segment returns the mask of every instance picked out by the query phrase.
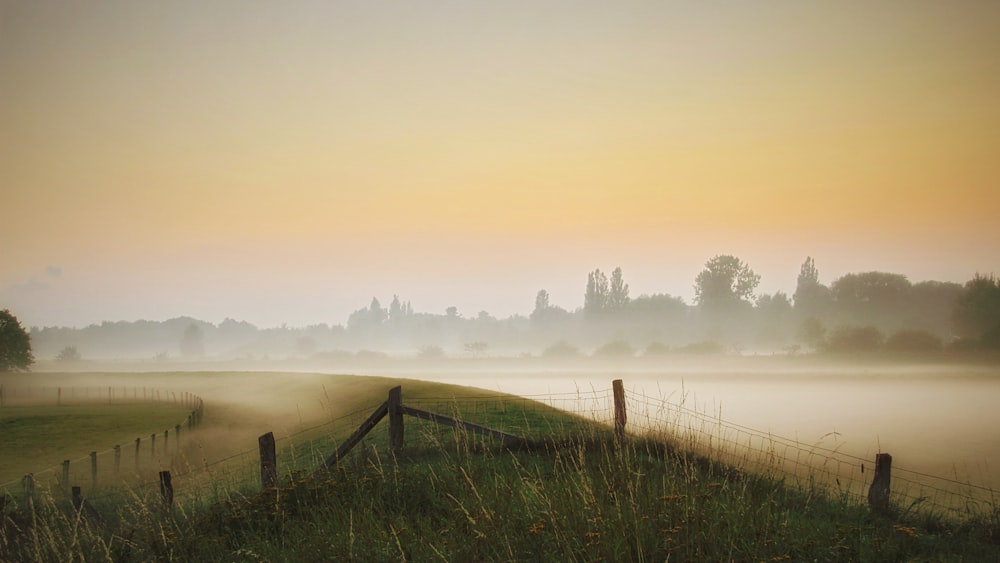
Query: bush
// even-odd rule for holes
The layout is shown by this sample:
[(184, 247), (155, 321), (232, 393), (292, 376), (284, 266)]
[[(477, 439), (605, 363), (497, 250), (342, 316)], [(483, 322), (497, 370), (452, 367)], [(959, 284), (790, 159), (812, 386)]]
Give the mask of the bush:
[(541, 355), (546, 358), (570, 358), (580, 356), (580, 352), (577, 347), (565, 341), (559, 341), (544, 350)]
[(881, 332), (873, 326), (849, 326), (839, 328), (831, 333), (824, 346), (825, 351), (832, 353), (870, 353), (878, 351), (882, 346), (884, 338)]
[(653, 342), (648, 345), (642, 355), (649, 356), (660, 356), (669, 353), (670, 349), (668, 345), (658, 342)]
[(439, 346), (433, 345), (429, 345), (421, 348), (418, 352), (418, 357), (424, 359), (436, 359), (443, 358), (445, 355), (444, 349)]
[(684, 354), (692, 354), (705, 355), (722, 354), (726, 351), (723, 345), (715, 341), (704, 341), (700, 342), (692, 343), (675, 348), (673, 352)]
[(635, 355), (635, 350), (629, 343), (623, 340), (616, 340), (607, 343), (597, 349), (594, 353), (595, 356), (620, 358), (625, 357), (631, 357)]
[(885, 345), (886, 350), (897, 353), (906, 354), (930, 354), (942, 352), (944, 346), (941, 338), (924, 330), (902, 330), (893, 334), (886, 340)]

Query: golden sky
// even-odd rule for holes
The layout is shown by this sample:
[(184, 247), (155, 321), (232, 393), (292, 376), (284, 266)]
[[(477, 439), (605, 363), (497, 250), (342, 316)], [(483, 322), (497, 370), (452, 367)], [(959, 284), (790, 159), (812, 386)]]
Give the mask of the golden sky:
[(815, 258), (825, 284), (848, 272), (879, 270), (905, 274), (913, 280), (967, 281), (977, 272), (998, 271), (997, 221), (1000, 216), (1000, 5), (994, 1), (763, 2), (273, 2), (251, 1), (104, 2), (0, 0), (0, 308), (9, 308), (27, 325), (81, 325), (106, 319), (159, 319), (186, 314), (217, 322), (228, 316), (266, 325), (345, 322), (348, 312), (397, 293), (420, 311), (440, 312), (454, 304), (463, 315), (529, 313), (537, 290), (549, 289), (554, 305), (580, 307), (588, 270), (622, 268), (634, 294), (664, 292), (690, 299), (695, 276), (709, 257), (735, 253), (763, 276), (760, 290), (792, 292), (799, 266), (808, 254)]

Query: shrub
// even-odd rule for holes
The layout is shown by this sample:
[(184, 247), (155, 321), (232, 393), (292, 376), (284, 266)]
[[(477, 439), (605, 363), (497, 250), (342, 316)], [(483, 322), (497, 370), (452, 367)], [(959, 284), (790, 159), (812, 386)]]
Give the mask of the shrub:
[(875, 326), (849, 326), (839, 328), (831, 333), (824, 346), (825, 351), (832, 353), (869, 353), (877, 351), (881, 348), (884, 340), (882, 333)]
[(541, 355), (546, 358), (563, 358), (578, 357), (580, 353), (579, 349), (566, 341), (559, 341), (544, 350)]
[(635, 352), (634, 348), (627, 342), (623, 340), (617, 340), (606, 343), (594, 352), (594, 356), (613, 357), (619, 358), (624, 357), (630, 357), (634, 356)]
[(714, 341), (703, 341), (701, 342), (689, 343), (689, 344), (675, 348), (673, 352), (684, 354), (698, 354), (702, 355), (721, 354), (725, 352), (724, 346), (718, 342)]
[(893, 334), (886, 340), (885, 345), (886, 350), (897, 353), (908, 354), (920, 354), (937, 353), (943, 350), (943, 342), (941, 338), (924, 330), (902, 330)]
[(659, 342), (653, 342), (648, 345), (642, 355), (649, 356), (658, 356), (668, 354), (671, 348), (667, 345)]

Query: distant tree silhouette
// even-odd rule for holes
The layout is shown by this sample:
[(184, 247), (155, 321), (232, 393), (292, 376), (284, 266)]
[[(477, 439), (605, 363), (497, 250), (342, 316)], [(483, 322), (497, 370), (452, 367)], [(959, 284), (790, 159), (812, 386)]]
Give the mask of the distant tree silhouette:
[(956, 300), (954, 312), (954, 321), (955, 327), (961, 337), (975, 341), (987, 347), (995, 348), (1000, 347), (1000, 283), (994, 275), (987, 276), (976, 274), (974, 278), (965, 284), (964, 288)]
[(183, 334), (180, 345), (180, 350), (182, 355), (188, 357), (200, 357), (204, 355), (204, 335), (202, 330), (196, 323), (191, 323), (186, 328)]
[(760, 276), (755, 273), (744, 263), (736, 257), (731, 255), (722, 255), (712, 258), (707, 262), (703, 271), (698, 274), (695, 285), (695, 300), (699, 307), (714, 312), (729, 312), (741, 305), (749, 305), (755, 290), (760, 281)]
[(866, 325), (895, 328), (905, 325), (905, 319), (912, 305), (910, 290), (911, 284), (904, 275), (874, 271), (847, 274), (831, 283), (831, 291), (835, 305), (842, 321)]
[(56, 355), (55, 360), (61, 363), (71, 363), (80, 361), (82, 358), (81, 354), (75, 346), (67, 346), (60, 350), (60, 352)]
[(28, 371), (34, 360), (31, 344), (31, 339), (28, 333), (21, 325), (17, 318), (9, 310), (5, 309), (0, 312), (0, 372), (7, 372)]
[(588, 281), (585, 294), (584, 303), (584, 315), (590, 318), (598, 317), (605, 312), (608, 306), (610, 290), (608, 280), (606, 276), (600, 269), (597, 269), (588, 274)]
[(815, 317), (822, 318), (828, 314), (832, 300), (830, 289), (819, 282), (819, 272), (812, 257), (807, 257), (801, 267), (797, 280), (796, 289), (793, 295), (793, 307), (799, 318)]
[(624, 283), (622, 271), (621, 267), (616, 267), (612, 273), (606, 306), (608, 310), (618, 312), (626, 308), (630, 301), (628, 284)]

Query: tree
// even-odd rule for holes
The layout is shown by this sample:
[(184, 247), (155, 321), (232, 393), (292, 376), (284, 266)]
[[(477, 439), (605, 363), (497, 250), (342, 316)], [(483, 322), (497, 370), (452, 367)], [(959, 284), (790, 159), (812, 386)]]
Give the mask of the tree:
[(70, 363), (79, 362), (83, 357), (75, 346), (66, 346), (56, 355), (55, 360), (61, 363)]
[(534, 310), (529, 317), (533, 320), (537, 320), (542, 318), (550, 307), (550, 298), (549, 294), (546, 290), (542, 289), (536, 295)]
[(819, 272), (812, 257), (807, 257), (801, 267), (797, 280), (796, 290), (793, 295), (794, 309), (800, 318), (817, 317), (823, 317), (829, 309), (829, 305), (831, 301), (830, 289), (819, 282)]
[(628, 284), (624, 283), (621, 267), (617, 267), (612, 273), (606, 306), (609, 310), (616, 311), (621, 311), (628, 305), (630, 301)]
[(465, 351), (474, 357), (479, 357), (483, 356), (486, 352), (488, 348), (488, 343), (483, 341), (476, 341), (474, 342), (465, 343), (464, 346)]
[(717, 311), (726, 311), (740, 305), (749, 304), (753, 298), (754, 292), (760, 281), (760, 276), (753, 272), (749, 267), (735, 256), (727, 255), (721, 255), (713, 258), (707, 262), (704, 270), (697, 276), (695, 286), (695, 301), (701, 308)]
[(404, 315), (404, 309), (397, 295), (393, 295), (393, 299), (389, 307), (388, 318), (392, 323), (399, 323)]
[(1000, 281), (993, 275), (988, 276), (976, 274), (974, 278), (967, 283), (955, 302), (954, 317), (955, 327), (961, 337), (978, 342), (984, 345), (995, 347), (1000, 346)]
[(912, 286), (905, 275), (873, 271), (854, 274), (847, 274), (831, 283), (831, 291), (835, 305), (839, 313), (846, 314), (848, 320), (865, 325), (871, 324), (880, 327), (898, 327), (906, 324), (905, 319), (912, 307), (910, 291)]
[(29, 334), (21, 325), (17, 318), (9, 310), (5, 309), (0, 312), (0, 372), (7, 372), (28, 371), (34, 361)]
[(585, 294), (584, 307), (584, 314), (589, 317), (599, 316), (607, 309), (610, 291), (607, 276), (599, 269), (588, 274), (588, 281)]
[(204, 355), (204, 337), (202, 329), (196, 323), (192, 323), (187, 326), (184, 332), (181, 340), (180, 347), (181, 355), (189, 357), (200, 357)]

